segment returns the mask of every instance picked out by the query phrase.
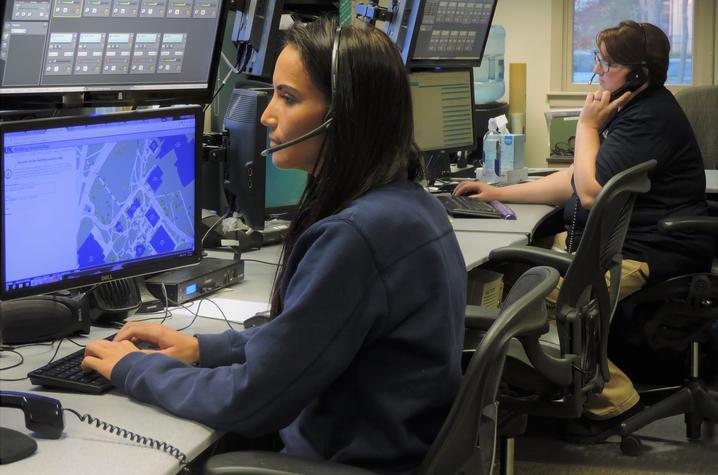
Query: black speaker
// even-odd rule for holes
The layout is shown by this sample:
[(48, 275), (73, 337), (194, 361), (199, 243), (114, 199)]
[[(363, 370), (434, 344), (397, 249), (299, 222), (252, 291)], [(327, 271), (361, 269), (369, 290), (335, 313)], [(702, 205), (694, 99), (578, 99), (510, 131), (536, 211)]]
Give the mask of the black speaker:
[(44, 295), (7, 301), (0, 303), (0, 324), (3, 344), (19, 344), (58, 339), (78, 333), (88, 334), (90, 329), (89, 309), (87, 300), (83, 293), (72, 296), (64, 296)]
[(137, 281), (133, 278), (123, 278), (104, 283), (95, 287), (91, 290), (87, 292), (87, 296), (89, 307), (90, 319), (91, 323), (100, 325), (123, 320), (135, 313), (142, 303), (140, 293), (140, 289)]

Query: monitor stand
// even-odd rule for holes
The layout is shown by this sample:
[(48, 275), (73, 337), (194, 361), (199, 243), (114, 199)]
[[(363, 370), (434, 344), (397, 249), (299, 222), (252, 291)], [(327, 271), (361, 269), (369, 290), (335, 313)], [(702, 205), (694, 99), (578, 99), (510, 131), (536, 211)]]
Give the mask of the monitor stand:
[(208, 215), (202, 219), (202, 223), (203, 249), (210, 249), (222, 247), (229, 248), (240, 254), (247, 251), (259, 249), (263, 246), (281, 243), (285, 238), (289, 229), (291, 222), (287, 220), (279, 219), (272, 219), (265, 221), (264, 228), (257, 230), (251, 229), (235, 230), (227, 232), (219, 229), (221, 223), (216, 223), (223, 218), (216, 215)]
[(450, 175), (450, 162), (448, 153), (442, 152), (425, 152), (424, 156), (426, 172), (426, 177), (429, 185), (433, 185), (435, 180)]
[(262, 246), (277, 244), (283, 242), (287, 235), (291, 222), (291, 221), (280, 219), (273, 219), (265, 221), (264, 229), (258, 231), (262, 237)]
[(222, 247), (227, 247), (231, 248), (238, 253), (259, 249), (262, 244), (262, 235), (256, 231), (250, 230), (235, 230), (226, 232), (221, 230), (221, 223), (219, 223), (223, 218), (220, 216), (213, 214), (203, 217), (201, 221), (202, 245), (204, 249), (210, 249)]

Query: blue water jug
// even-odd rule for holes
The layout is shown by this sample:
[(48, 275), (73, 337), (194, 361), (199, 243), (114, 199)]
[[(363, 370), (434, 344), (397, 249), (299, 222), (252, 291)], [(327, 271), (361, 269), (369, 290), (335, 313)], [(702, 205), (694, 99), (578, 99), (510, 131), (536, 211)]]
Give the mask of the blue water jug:
[(474, 104), (484, 104), (498, 101), (505, 94), (504, 67), (505, 31), (503, 26), (497, 25), (493, 25), (490, 30), (480, 68), (474, 68)]

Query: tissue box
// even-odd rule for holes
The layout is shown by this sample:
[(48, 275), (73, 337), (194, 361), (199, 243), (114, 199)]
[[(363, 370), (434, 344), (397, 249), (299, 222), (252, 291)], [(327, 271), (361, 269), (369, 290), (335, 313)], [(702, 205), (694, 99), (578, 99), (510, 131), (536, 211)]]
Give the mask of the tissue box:
[(500, 157), (496, 157), (500, 162), (500, 168), (502, 181), (505, 181), (508, 171), (516, 170), (524, 168), (525, 134), (505, 134), (500, 136)]

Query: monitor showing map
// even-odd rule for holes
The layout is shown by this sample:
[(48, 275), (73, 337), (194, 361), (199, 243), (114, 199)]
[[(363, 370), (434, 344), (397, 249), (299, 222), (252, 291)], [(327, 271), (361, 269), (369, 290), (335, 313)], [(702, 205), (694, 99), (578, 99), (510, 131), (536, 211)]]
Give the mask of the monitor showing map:
[(0, 159), (3, 173), (0, 200), (4, 214), (0, 226), (0, 296), (2, 300), (104, 282), (112, 279), (157, 272), (199, 261), (201, 253), (198, 226), (200, 213), (196, 187), (202, 124), (200, 107), (179, 107), (147, 111), (136, 111), (98, 116), (68, 117), (0, 123)]

